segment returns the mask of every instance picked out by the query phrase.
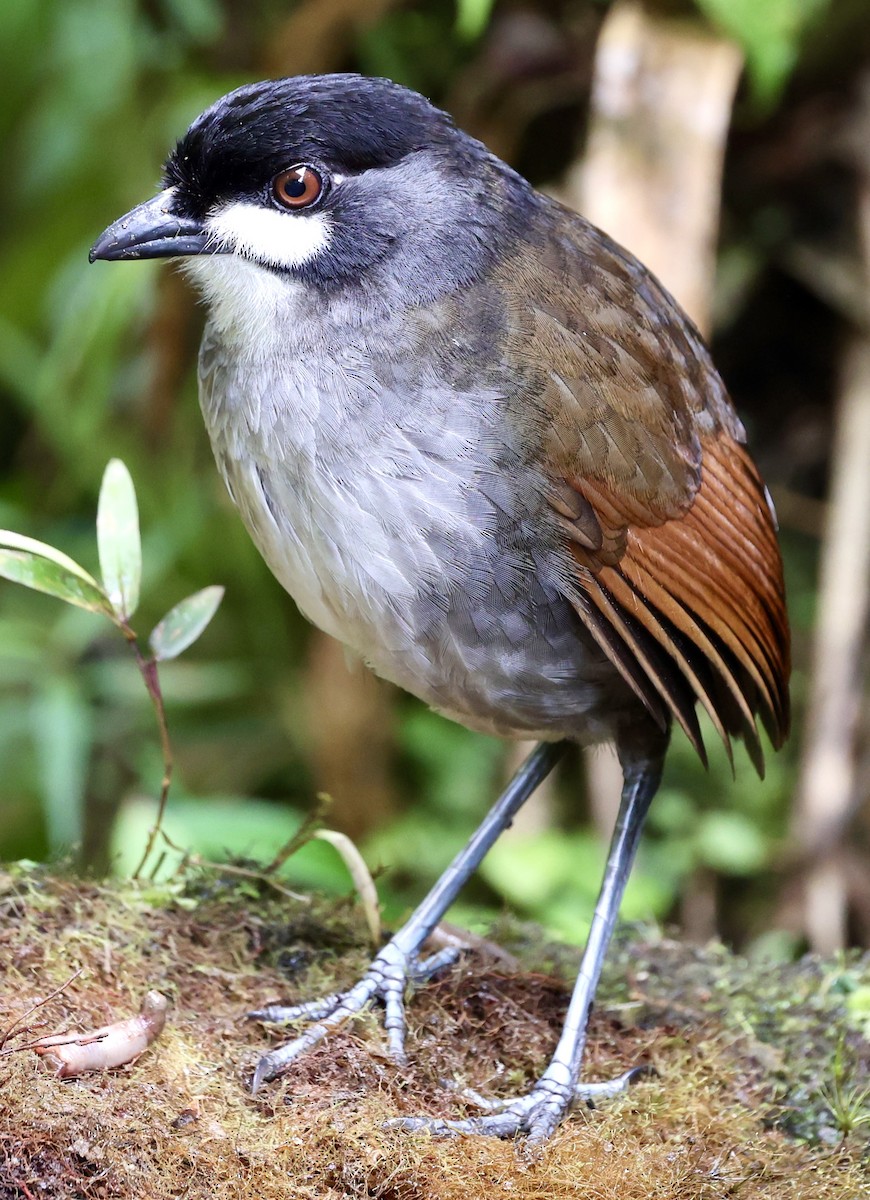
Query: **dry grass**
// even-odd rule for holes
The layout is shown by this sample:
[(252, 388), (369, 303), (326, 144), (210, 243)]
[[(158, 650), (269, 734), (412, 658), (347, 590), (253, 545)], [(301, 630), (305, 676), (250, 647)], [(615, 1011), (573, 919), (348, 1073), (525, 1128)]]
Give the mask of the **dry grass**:
[(384, 1119), (402, 1113), (462, 1114), (462, 1102), (442, 1081), (508, 1095), (535, 1076), (553, 1044), (566, 999), (564, 984), (539, 974), (506, 975), (476, 957), (418, 993), (411, 1008), (410, 1067), (399, 1071), (384, 1058), (375, 1018), (343, 1030), (300, 1062), (295, 1072), (253, 1099), (243, 1085), (256, 1055), (275, 1036), (238, 1018), (246, 1009), (273, 997), (298, 998), (352, 980), (365, 959), (346, 910), (305, 910), (219, 888), (210, 896), (176, 896), (19, 873), (0, 878), (0, 1031), (82, 965), (84, 971), (63, 994), (25, 1020), (35, 1036), (58, 1029), (97, 1026), (135, 1012), (145, 991), (157, 987), (173, 1001), (166, 1032), (135, 1065), (113, 1072), (59, 1082), (27, 1050), (0, 1059), (0, 1198), (195, 1198), (443, 1200), (509, 1196), (522, 1200), (722, 1200), (858, 1200), (869, 1192), (859, 1143), (813, 1149), (775, 1128), (778, 1114), (764, 1050), (723, 1022), (687, 1011), (631, 1026), (606, 1011), (593, 1020), (588, 1076), (605, 1077), (639, 1061), (653, 1062), (660, 1074), (602, 1109), (575, 1113), (536, 1159), (517, 1146), (490, 1139), (440, 1140), (383, 1129)]

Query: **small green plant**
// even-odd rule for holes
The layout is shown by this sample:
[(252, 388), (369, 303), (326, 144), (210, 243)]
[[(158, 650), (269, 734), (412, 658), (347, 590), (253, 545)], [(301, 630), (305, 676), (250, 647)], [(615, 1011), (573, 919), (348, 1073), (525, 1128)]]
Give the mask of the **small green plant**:
[(819, 1090), (819, 1094), (830, 1111), (835, 1127), (844, 1139), (858, 1129), (870, 1123), (870, 1087), (850, 1083), (850, 1068), (847, 1061), (845, 1037), (841, 1035), (832, 1059), (830, 1083), (822, 1086)]
[[(149, 654), (144, 653), (130, 622), (138, 606), (142, 571), (141, 544), (135, 488), (125, 464), (114, 458), (106, 467), (101, 486), (96, 524), (101, 583), (72, 558), (50, 545), (11, 531), (0, 529), (0, 576), (106, 617), (120, 631), (131, 648), (154, 709), (159, 730), (163, 760), (163, 773), (157, 814), (133, 878), (140, 877), (160, 835), (168, 847), (181, 852), (161, 829), (173, 772), (173, 755), (157, 664), (177, 657), (199, 638), (211, 620), (225, 592), (221, 586), (206, 587), (176, 604), (157, 624), (148, 637)], [(358, 850), (344, 834), (319, 828), (327, 799), (321, 796), (321, 803), (262, 872), (236, 865), (217, 865), (184, 851), (183, 863), (214, 868), (241, 876), (264, 880), (285, 891), (271, 879), (288, 857), (313, 838), (329, 843), (338, 852), (358, 891), (373, 944), (378, 944), (381, 936), (378, 900), (374, 882)]]
[(206, 587), (178, 603), (157, 624), (148, 637), (149, 654), (143, 652), (137, 635), (130, 623), (139, 603), (142, 563), (137, 501), (133, 482), (124, 463), (115, 458), (108, 463), (102, 481), (97, 514), (97, 540), (102, 583), (98, 581), (78, 563), (54, 547), (12, 531), (0, 530), (0, 576), (108, 618), (121, 632), (131, 649), (153, 705), (159, 729), (163, 759), (163, 774), (157, 815), (134, 878), (140, 874), (152, 851), (162, 823), (172, 777), (173, 759), (165, 708), (158, 673), (158, 663), (177, 657), (200, 637), (215, 613), (225, 592), (221, 586)]

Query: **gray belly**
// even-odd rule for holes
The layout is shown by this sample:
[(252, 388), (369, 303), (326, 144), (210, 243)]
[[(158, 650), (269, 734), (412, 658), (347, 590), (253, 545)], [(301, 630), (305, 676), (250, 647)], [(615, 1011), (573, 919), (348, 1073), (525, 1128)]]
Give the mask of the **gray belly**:
[[(250, 381), (204, 347), (200, 396), (217, 463), (250, 534), (271, 569), (310, 621), (348, 646), (377, 672), (468, 727), (509, 737), (603, 739), (612, 732), (603, 686), (614, 684), (614, 671), (591, 641), (564, 594), (564, 567), (555, 531), (550, 543), (543, 484), (521, 457), (505, 448), (506, 461), (492, 461), (468, 430), (468, 399), (446, 391), (411, 414), (390, 411), (386, 398), (365, 393), (365, 420), (354, 414), (345, 375), (300, 379), (296, 389), (283, 380), (280, 403), (272, 386), (255, 395)], [(518, 477), (527, 493), (520, 513), (513, 493)], [(486, 418), (486, 398), (477, 397), (475, 419)]]

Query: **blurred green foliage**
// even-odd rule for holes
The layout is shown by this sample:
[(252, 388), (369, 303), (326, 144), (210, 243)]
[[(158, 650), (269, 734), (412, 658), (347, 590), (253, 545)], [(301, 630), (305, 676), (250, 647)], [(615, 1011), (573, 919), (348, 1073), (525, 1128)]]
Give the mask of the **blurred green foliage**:
[(741, 45), (746, 56), (748, 70), (756, 98), (761, 105), (768, 108), (779, 96), (794, 68), (807, 33), (818, 26), (830, 0), (701, 0), (697, 0), (698, 7), (717, 26)]
[[(91, 527), (106, 459), (122, 457), (137, 481), (145, 561), (142, 625), (151, 625), (176, 598), (213, 583), (226, 586), (226, 599), (212, 626), (189, 656), (161, 671), (178, 765), (167, 826), (174, 840), (208, 856), (270, 857), (309, 808), (317, 784), (309, 764), (311, 727), (330, 718), (306, 704), (304, 665), (310, 631), (261, 562), (219, 484), (197, 408), (194, 363), (199, 321), (181, 283), (158, 263), (88, 267), (87, 249), (104, 225), (153, 191), (167, 150), (193, 117), (220, 94), (262, 73), (276, 35), (295, 10), (277, 0), (5, 0), (0, 7), (0, 128), (7, 148), (0, 197), (0, 525), (42, 538), (96, 570)], [(42, 858), (79, 846), (90, 869), (124, 869), (137, 859), (163, 769), (150, 711), (135, 670), (96, 618), (0, 583), (0, 856)], [(773, 759), (763, 789), (741, 758), (734, 783), (712, 736), (709, 776), (678, 737), (627, 903), (629, 915), (663, 917), (673, 911), (681, 885), (694, 871), (710, 871), (725, 883), (753, 878), (763, 895), (784, 834), (796, 749)], [(394, 918), (433, 880), (479, 819), (503, 776), (504, 750), (399, 698), (394, 771), (404, 800), (393, 822), (369, 833), (363, 848), (371, 865), (391, 864), (381, 881), (389, 917)], [(499, 846), (458, 911), (464, 917), (497, 912), (506, 901), (569, 937), (582, 937), (604, 858), (598, 839), (581, 824), (577, 768), (563, 784), (559, 819), (568, 832), (548, 831)], [(467, 88), (475, 45), (503, 9), (484, 0), (385, 5), (376, 20), (361, 20), (337, 58), (342, 66), (391, 75), (442, 100)], [(825, 0), (748, 5), (698, 1), (745, 43), (758, 90), (773, 103), (796, 58), (800, 34)], [(797, 535), (786, 542), (793, 614), (804, 630), (811, 619), (814, 548)], [(287, 864), (288, 880), (348, 891), (344, 871), (328, 847), (318, 845)], [(580, 0), (570, 12), (554, 6), (549, 19), (569, 25), (581, 10), (597, 22), (605, 5)]]

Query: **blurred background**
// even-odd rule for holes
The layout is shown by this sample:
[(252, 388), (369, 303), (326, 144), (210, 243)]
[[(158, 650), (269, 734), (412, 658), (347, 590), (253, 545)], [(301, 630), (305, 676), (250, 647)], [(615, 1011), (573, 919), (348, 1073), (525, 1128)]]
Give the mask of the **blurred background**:
[[(678, 731), (623, 911), (628, 918), (673, 923), (690, 939), (719, 936), (754, 955), (870, 944), (870, 755), (866, 639), (870, 541), (870, 13), (865, 0), (617, 0), (432, 0), (5, 0), (0, 7), (0, 127), (6, 146), (0, 200), (0, 525), (50, 542), (96, 571), (94, 516), (102, 471), (112, 455), (125, 460), (138, 488), (145, 561), (143, 603), (134, 623), (143, 636), (174, 602), (207, 584), (224, 584), (227, 597), (201, 642), (161, 672), (177, 764), (166, 827), (176, 842), (211, 858), (268, 859), (311, 809), (318, 791), (333, 797), (326, 823), (353, 836), (374, 869), (390, 921), (418, 899), (471, 831), (518, 758), (518, 750), (458, 728), (346, 662), (340, 649), (306, 625), (250, 544), (215, 472), (196, 400), (195, 357), (203, 317), (185, 283), (166, 264), (87, 265), (88, 246), (107, 223), (156, 190), (165, 153), (197, 113), (230, 88), (264, 76), (349, 69), (388, 76), (422, 91), (538, 185), (583, 211), (647, 261), (707, 333), (778, 507), (794, 640), (794, 735), (760, 784), (739, 747), (735, 779), (714, 734), (706, 773)], [(127, 870), (138, 859), (161, 785), (160, 745), (148, 699), (124, 641), (101, 619), (0, 580), (0, 858), (68, 858), (92, 873)], [(611, 756), (575, 754), (492, 853), (452, 915), (478, 928), (508, 906), (572, 942), (584, 938), (619, 790)], [(346, 874), (328, 845), (307, 846), (284, 867), (290, 884), (349, 892)]]

